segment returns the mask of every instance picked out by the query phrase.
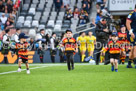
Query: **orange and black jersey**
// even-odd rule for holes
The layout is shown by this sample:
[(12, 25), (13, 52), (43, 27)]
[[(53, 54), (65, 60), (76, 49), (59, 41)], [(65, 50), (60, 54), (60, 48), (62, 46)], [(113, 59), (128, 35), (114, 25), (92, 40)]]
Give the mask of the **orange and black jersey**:
[(118, 36), (120, 41), (126, 41), (127, 39), (127, 33), (118, 32)]
[(121, 42), (119, 41), (113, 42), (115, 41), (109, 41), (108, 45), (105, 49), (104, 47), (104, 51), (110, 50), (109, 51), (109, 53), (112, 54), (119, 54), (121, 52), (119, 51), (123, 51), (126, 50), (122, 47), (121, 46)]
[(76, 47), (77, 49), (77, 44), (75, 39), (73, 38), (68, 38), (70, 39), (66, 38), (64, 39), (63, 39), (62, 43), (65, 49), (65, 52), (74, 52), (75, 50)]
[(27, 42), (23, 43), (19, 43), (21, 42), (17, 43), (16, 44), (16, 49), (18, 49), (18, 53), (19, 57), (23, 58), (24, 59), (28, 59), (28, 50), (27, 49), (29, 45)]

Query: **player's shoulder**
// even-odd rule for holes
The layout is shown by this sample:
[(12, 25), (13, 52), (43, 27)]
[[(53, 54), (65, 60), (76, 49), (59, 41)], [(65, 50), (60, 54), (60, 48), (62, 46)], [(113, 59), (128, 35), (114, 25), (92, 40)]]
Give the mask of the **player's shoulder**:
[(108, 43), (109, 44), (114, 42), (112, 41), (111, 39)]
[(63, 41), (67, 40), (67, 38), (65, 38), (61, 41)]
[(97, 38), (93, 35), (91, 36), (95, 39)]
[(75, 41), (76, 41), (76, 39), (72, 37), (71, 39)]
[(135, 15), (136, 13), (135, 11), (131, 11), (128, 15), (128, 19), (129, 18), (133, 17), (134, 13)]

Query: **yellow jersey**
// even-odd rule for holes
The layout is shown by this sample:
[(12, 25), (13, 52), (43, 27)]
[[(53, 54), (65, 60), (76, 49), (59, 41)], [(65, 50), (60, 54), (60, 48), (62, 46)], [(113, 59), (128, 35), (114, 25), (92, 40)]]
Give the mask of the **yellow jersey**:
[(87, 36), (86, 41), (87, 39), (87, 46), (92, 45), (90, 46), (94, 45), (95, 40), (96, 42), (96, 37), (94, 36), (89, 37), (91, 36)]
[(81, 43), (80, 44), (80, 46), (85, 47), (86, 47), (87, 40), (85, 39), (88, 37), (84, 36), (86, 37), (79, 36), (77, 39), (77, 42)]

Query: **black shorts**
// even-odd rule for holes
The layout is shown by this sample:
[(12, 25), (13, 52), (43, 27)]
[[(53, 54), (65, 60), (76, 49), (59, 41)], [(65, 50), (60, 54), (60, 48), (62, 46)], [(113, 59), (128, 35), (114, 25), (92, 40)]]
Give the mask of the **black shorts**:
[(117, 59), (121, 58), (120, 57), (120, 54), (110, 54), (110, 58)]
[(20, 57), (18, 58), (23, 60), (21, 61), (24, 63), (28, 63), (28, 59), (27, 59)]

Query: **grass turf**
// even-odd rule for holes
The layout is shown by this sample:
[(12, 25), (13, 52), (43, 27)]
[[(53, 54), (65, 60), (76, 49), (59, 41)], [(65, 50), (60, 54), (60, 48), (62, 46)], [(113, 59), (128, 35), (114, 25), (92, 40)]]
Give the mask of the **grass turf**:
[[(75, 66), (75, 70), (69, 71), (68, 71), (66, 66), (64, 65), (60, 66), (50, 66), (48, 67), (35, 69), (31, 70), (31, 74), (29, 75), (26, 74), (26, 71), (22, 71), (21, 73), (12, 73), (8, 74), (0, 75), (0, 91), (38, 91), (36, 90), (43, 91), (136, 91), (136, 69), (132, 68), (133, 69), (128, 69), (127, 70), (126, 65), (119, 65), (119, 72), (111, 72), (110, 68), (112, 67), (109, 65), (98, 65), (100, 66), (94, 65), (77, 65)], [(8, 66), (0, 66), (0, 73), (9, 71), (13, 71), (17, 70), (17, 66), (10, 66), (6, 65)], [(37, 67), (35, 66), (30, 66), (30, 68)], [(25, 69), (25, 66), (23, 66), (22, 69)], [(40, 67), (40, 66), (41, 65), (37, 66)]]

